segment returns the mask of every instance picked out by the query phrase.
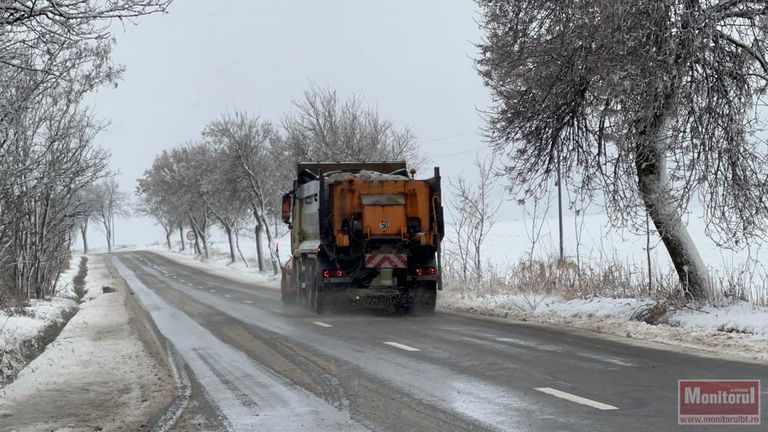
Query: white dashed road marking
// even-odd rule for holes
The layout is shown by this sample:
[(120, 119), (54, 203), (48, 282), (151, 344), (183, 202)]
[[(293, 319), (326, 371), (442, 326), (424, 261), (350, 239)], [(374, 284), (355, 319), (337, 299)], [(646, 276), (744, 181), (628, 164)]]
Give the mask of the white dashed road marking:
[(569, 401), (601, 410), (614, 410), (618, 409), (617, 407), (582, 397), (559, 390), (548, 387), (541, 387), (539, 388), (534, 388), (534, 390)]
[(406, 351), (413, 352), (420, 351), (420, 349), (411, 347), (406, 345), (395, 342), (382, 342), (385, 344), (401, 349)]
[(233, 297), (231, 295), (227, 294), (225, 294), (225, 297), (229, 298)]
[(251, 304), (254, 302), (248, 300), (244, 300), (244, 303)]
[(210, 289), (210, 292), (216, 292), (216, 290), (214, 289)]
[(329, 324), (322, 322), (316, 321), (311, 323), (321, 327), (327, 327), (325, 328), (334, 327), (330, 324)]

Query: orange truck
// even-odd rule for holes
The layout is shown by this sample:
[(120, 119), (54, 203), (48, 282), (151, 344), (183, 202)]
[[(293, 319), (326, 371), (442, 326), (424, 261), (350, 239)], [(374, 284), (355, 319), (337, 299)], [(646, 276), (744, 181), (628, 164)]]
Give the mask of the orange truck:
[(291, 259), (284, 269), (281, 287), (283, 303), (301, 305), (319, 314), (328, 306), (352, 302), (387, 303), (404, 312), (430, 313), (434, 311), (437, 293), (441, 288), (440, 244), (444, 235), (444, 225), (439, 168), (434, 168), (434, 177), (427, 179), (413, 179), (415, 171), (407, 172), (405, 162), (339, 162), (299, 163), (293, 189), (282, 197), (282, 219), (291, 229)]

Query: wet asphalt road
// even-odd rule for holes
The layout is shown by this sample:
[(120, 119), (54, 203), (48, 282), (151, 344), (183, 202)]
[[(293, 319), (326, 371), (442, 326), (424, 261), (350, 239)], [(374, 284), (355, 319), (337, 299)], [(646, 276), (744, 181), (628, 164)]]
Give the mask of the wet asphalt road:
[[(114, 255), (113, 263), (152, 318), (160, 335), (170, 343), (173, 358), (189, 376), (190, 401), (179, 408), (175, 430), (370, 430), (437, 431), (490, 430), (521, 431), (613, 431), (730, 430), (734, 427), (686, 427), (677, 425), (677, 379), (689, 378), (767, 379), (768, 366), (722, 360), (619, 343), (547, 327), (441, 313), (428, 316), (402, 316), (379, 309), (333, 311), (317, 316), (296, 308), (283, 308), (278, 291), (216, 276), (150, 252), (127, 252)], [(739, 431), (766, 430), (765, 413), (762, 427), (738, 427)]]

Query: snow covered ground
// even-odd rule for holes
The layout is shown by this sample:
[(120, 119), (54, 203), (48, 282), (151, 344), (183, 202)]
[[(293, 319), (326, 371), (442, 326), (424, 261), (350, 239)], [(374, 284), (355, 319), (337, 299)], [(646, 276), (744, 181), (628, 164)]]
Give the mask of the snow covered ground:
[[(719, 286), (708, 305), (694, 305), (671, 311), (662, 318), (658, 326), (629, 320), (639, 307), (654, 303), (659, 296), (657, 292), (650, 296), (622, 286), (603, 287), (609, 294), (575, 296), (562, 286), (544, 292), (522, 286), (510, 288), (499, 282), (490, 290), (449, 282), (439, 299), (439, 305), (444, 309), (583, 328), (603, 333), (732, 354), (757, 359), (768, 359), (768, 252), (757, 245), (739, 250), (722, 249), (705, 235), (705, 227), (702, 219), (690, 218), (688, 228), (698, 246), (712, 280)], [(582, 222), (572, 217), (564, 217), (565, 255), (574, 263), (578, 259), (582, 269), (592, 269), (597, 273), (610, 271), (610, 264), (620, 265), (623, 276), (643, 285), (647, 279), (646, 235), (611, 229), (606, 215), (586, 215)], [(534, 248), (530, 239), (534, 223), (529, 218), (499, 222), (491, 231), (483, 247), (485, 266), (502, 279), (520, 268), (515, 265), (531, 257), (544, 263), (551, 262), (557, 251), (557, 218), (543, 219), (542, 234)], [(674, 272), (667, 254), (659, 239), (651, 236), (651, 265), (656, 278)]]
[[(0, 391), (0, 430), (37, 431), (90, 431), (97, 430), (130, 431), (146, 429), (146, 422), (162, 410), (173, 399), (175, 382), (168, 369), (156, 355), (151, 355), (139, 335), (148, 332), (137, 324), (137, 317), (131, 318), (127, 309), (128, 289), (110, 274), (104, 256), (90, 256), (86, 281), (87, 293), (78, 313), (72, 318), (56, 340), (39, 356), (20, 372), (16, 380)], [(104, 293), (104, 286), (116, 288), (116, 292)]]
[(710, 306), (694, 309), (688, 308), (672, 311), (656, 325), (650, 325), (643, 322), (631, 321), (630, 317), (640, 307), (655, 302), (650, 299), (596, 297), (592, 298), (567, 300), (557, 295), (515, 294), (503, 294), (475, 297), (458, 295), (449, 284), (437, 299), (439, 309), (497, 317), (580, 328), (608, 335), (679, 346), (737, 357), (763, 361), (768, 359), (768, 307), (754, 305), (743, 301), (727, 306), (716, 307)]
[(56, 290), (57, 296), (43, 300), (32, 299), (29, 306), (18, 309), (0, 310), (0, 385), (9, 382), (38, 350), (38, 336), (52, 327), (60, 323), (77, 309), (76, 297), (74, 293), (73, 278), (77, 274), (80, 261), (80, 255), (73, 255), (70, 261), (70, 267), (60, 277)]

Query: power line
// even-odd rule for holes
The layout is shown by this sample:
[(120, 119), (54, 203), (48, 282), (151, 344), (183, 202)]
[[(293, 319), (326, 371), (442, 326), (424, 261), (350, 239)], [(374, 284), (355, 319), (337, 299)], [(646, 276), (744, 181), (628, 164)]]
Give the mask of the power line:
[(468, 131), (452, 135), (442, 137), (418, 140), (418, 141), (423, 142), (435, 142), (448, 140), (465, 136), (478, 133), (474, 130), (469, 130), (471, 131)]
[(479, 151), (485, 149), (489, 149), (489, 147), (485, 146), (481, 146), (471, 149), (459, 152), (444, 154), (441, 155), (436, 157), (432, 157), (432, 159), (440, 159), (448, 157), (456, 156), (461, 155), (478, 152)]

